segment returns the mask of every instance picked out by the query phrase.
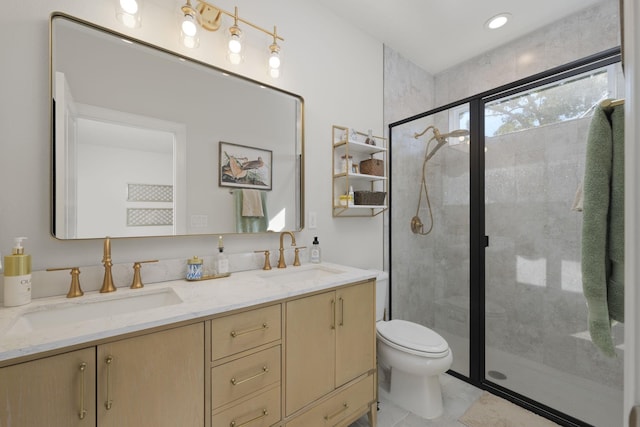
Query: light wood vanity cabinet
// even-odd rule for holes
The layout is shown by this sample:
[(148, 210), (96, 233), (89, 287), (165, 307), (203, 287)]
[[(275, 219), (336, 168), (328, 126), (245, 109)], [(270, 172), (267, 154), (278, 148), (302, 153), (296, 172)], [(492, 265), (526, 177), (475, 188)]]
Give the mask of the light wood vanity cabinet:
[(117, 341), (7, 367), (0, 369), (0, 426), (74, 426), (123, 427), (160, 426), (173, 427), (179, 425), (204, 426), (204, 324), (199, 323)]
[(229, 314), (222, 313), (189, 325), (173, 327), (169, 325), (163, 330), (122, 339), (107, 339), (91, 347), (0, 368), (0, 426), (129, 427), (221, 426), (282, 427), (346, 426), (368, 412), (372, 427), (376, 422), (375, 296), (375, 281), (371, 280), (248, 308)]
[(281, 414), (282, 318), (281, 304), (275, 304), (270, 306), (254, 309), (213, 319), (211, 323), (211, 425), (215, 427), (220, 426), (235, 426), (250, 425), (254, 427), (272, 426), (281, 420)]
[(0, 426), (63, 426), (73, 427), (77, 426), (90, 427), (96, 425), (95, 394), (96, 373), (95, 368), (95, 347), (84, 349), (11, 366), (0, 369)]
[(204, 426), (204, 323), (200, 323), (190, 325), (104, 344), (97, 347), (98, 378), (97, 397), (98, 427), (149, 426)]
[(350, 422), (369, 411), (371, 425), (375, 425), (376, 409), (375, 308), (375, 281), (369, 281), (364, 283), (342, 287), (335, 290), (286, 302), (286, 313), (285, 408), (288, 426), (332, 426)]

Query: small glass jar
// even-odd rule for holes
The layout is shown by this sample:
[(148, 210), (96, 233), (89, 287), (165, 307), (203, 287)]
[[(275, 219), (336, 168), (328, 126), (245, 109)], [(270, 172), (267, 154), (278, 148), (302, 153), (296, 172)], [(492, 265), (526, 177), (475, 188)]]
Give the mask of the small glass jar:
[(347, 173), (351, 173), (352, 171), (353, 165), (353, 161), (352, 156), (348, 156), (344, 155), (340, 157), (342, 161), (341, 164), (341, 171)]
[(202, 279), (203, 269), (203, 260), (195, 256), (193, 258), (188, 260), (187, 266), (187, 270), (186, 279), (189, 280), (198, 280)]

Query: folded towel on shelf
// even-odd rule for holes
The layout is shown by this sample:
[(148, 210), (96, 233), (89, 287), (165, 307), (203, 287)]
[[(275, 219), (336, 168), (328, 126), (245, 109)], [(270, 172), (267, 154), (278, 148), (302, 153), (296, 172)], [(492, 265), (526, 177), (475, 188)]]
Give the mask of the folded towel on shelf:
[(242, 216), (247, 217), (264, 217), (264, 212), (262, 206), (262, 195), (260, 191), (251, 189), (242, 189)]
[(611, 108), (596, 107), (589, 129), (583, 188), (582, 266), (583, 291), (587, 300), (589, 315), (589, 329), (592, 340), (604, 354), (611, 356), (616, 355), (611, 334), (611, 320), (624, 321), (624, 116), (623, 105)]

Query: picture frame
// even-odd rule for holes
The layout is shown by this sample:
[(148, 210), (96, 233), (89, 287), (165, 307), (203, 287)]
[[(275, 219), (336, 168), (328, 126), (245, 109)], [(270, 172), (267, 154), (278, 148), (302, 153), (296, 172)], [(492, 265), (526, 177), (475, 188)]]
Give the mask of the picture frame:
[(220, 187), (229, 187), (255, 189), (271, 191), (272, 187), (272, 151), (264, 149), (221, 141), (220, 140), (218, 157), (219, 161), (219, 171), (218, 175)]
[(352, 171), (350, 171), (354, 174), (358, 174), (360, 173), (359, 169), (359, 165), (355, 163), (352, 166)]

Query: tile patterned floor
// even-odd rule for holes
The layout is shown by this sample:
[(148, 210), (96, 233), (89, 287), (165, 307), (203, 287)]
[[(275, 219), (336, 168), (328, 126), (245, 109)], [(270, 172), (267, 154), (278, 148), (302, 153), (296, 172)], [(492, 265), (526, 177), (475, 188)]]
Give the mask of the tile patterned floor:
[[(381, 372), (380, 378), (378, 423), (378, 427), (466, 427), (461, 422), (457, 421), (480, 395), (483, 391), (450, 375), (445, 374), (441, 376), (441, 380), (444, 406), (444, 412), (441, 417), (431, 420), (427, 420), (399, 407), (388, 400), (388, 385), (384, 379), (384, 373)], [(369, 427), (366, 416), (353, 423), (350, 427)]]

